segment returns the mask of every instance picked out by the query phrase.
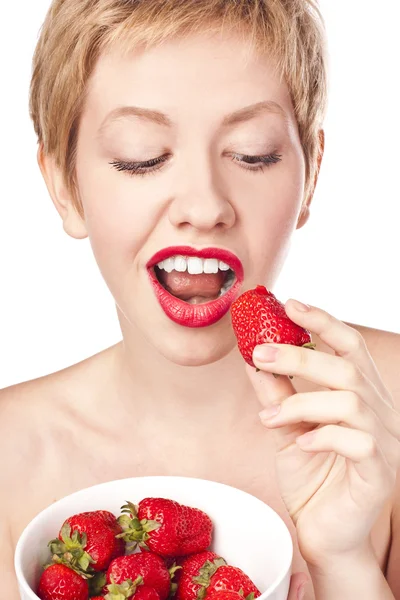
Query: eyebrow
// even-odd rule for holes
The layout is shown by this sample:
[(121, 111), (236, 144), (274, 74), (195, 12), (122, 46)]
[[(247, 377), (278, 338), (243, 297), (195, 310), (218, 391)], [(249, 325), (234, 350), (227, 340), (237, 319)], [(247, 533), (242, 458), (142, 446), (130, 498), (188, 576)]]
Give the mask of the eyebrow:
[[(104, 119), (98, 131), (99, 137), (110, 124), (122, 118), (135, 117), (166, 127), (171, 127), (175, 124), (166, 114), (156, 110), (135, 106), (122, 106), (114, 109)], [(244, 107), (225, 116), (222, 122), (222, 127), (224, 128), (241, 123), (246, 122), (263, 113), (278, 114), (288, 121), (288, 116), (282, 107), (277, 103), (273, 101), (263, 101), (252, 105)]]

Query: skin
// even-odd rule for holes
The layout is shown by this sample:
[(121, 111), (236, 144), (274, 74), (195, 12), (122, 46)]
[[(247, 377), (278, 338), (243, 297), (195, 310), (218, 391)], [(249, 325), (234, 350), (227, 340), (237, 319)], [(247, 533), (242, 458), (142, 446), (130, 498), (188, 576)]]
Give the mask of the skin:
[[(260, 374), (247, 368), (238, 352), (228, 315), (211, 327), (195, 330), (175, 325), (164, 315), (152, 292), (145, 266), (155, 251), (170, 245), (216, 246), (230, 249), (242, 259), (245, 275), (243, 291), (262, 283), (272, 290), (288, 251), (292, 233), (307, 222), (312, 196), (303, 198), (305, 164), (287, 84), (278, 80), (268, 57), (252, 56), (246, 63), (241, 42), (233, 37), (198, 36), (121, 59), (116, 53), (102, 56), (91, 80), (80, 127), (77, 152), (77, 182), (86, 218), (79, 218), (55, 162), (39, 150), (38, 162), (67, 234), (77, 238), (89, 237), (100, 270), (115, 300), (124, 341), (76, 365), (46, 377), (7, 388), (0, 393), (0, 421), (2, 453), (9, 458), (2, 467), (0, 484), (10, 491), (1, 501), (1, 535), (0, 562), (6, 578), (2, 585), (16, 597), (11, 557), (20, 533), (34, 515), (55, 500), (84, 487), (123, 477), (170, 474), (207, 478), (239, 487), (263, 499), (283, 517), (295, 542), (294, 571), (290, 600), (297, 598), (298, 586), (309, 576), (305, 591), (307, 600), (315, 598), (310, 576), (320, 599), (357, 597), (357, 589), (345, 588), (358, 572), (354, 585), (369, 583), (364, 598), (400, 598), (400, 582), (393, 566), (399, 558), (398, 492), (395, 486), (397, 439), (381, 422), (385, 402), (397, 419), (400, 393), (395, 357), (400, 353), (400, 335), (341, 323), (317, 307), (300, 314), (292, 301), (286, 305), (291, 319), (311, 329), (319, 352), (285, 347), (276, 363), (260, 363)], [(346, 422), (346, 397), (341, 404), (342, 414), (331, 415), (334, 389), (351, 390), (357, 370), (338, 371), (336, 360), (358, 365), (364, 375), (357, 380), (361, 408), (368, 398), (379, 414), (379, 443), (393, 452), (391, 471), (383, 469), (383, 462), (376, 461), (369, 494), (376, 499), (370, 512), (342, 513), (341, 518), (357, 518), (357, 523), (340, 548), (346, 526), (330, 529), (331, 520), (306, 544), (315, 513), (308, 497), (320, 498), (318, 476), (326, 464), (326, 447), (317, 455), (318, 473), (306, 489), (303, 478), (293, 479), (294, 461), (282, 461), (282, 449), (289, 445), (307, 474), (311, 455), (297, 446), (296, 437), (319, 422)], [(105, 117), (117, 106), (134, 105), (164, 112), (175, 124), (169, 127), (134, 117), (122, 117), (104, 127)], [(116, 159), (144, 161), (167, 153), (170, 159), (159, 171), (142, 177), (116, 171), (109, 163)], [(284, 114), (263, 112), (229, 128), (220, 127), (226, 114), (269, 99), (280, 105)], [(273, 152), (280, 154), (283, 160), (261, 171), (249, 171), (232, 154), (267, 154)], [(307, 419), (288, 402), (297, 393), (310, 393), (323, 392), (318, 410), (314, 404), (306, 425), (297, 423)], [(273, 426), (257, 415), (262, 408), (281, 402), (288, 422)], [(332, 486), (325, 504), (319, 504), (329, 516), (338, 501), (338, 490)], [(341, 452), (362, 452), (364, 439), (351, 439)], [(386, 475), (384, 494), (378, 495), (381, 474)], [(314, 401), (304, 395), (303, 412)], [(299, 527), (299, 506), (303, 507), (303, 528)], [(323, 156), (323, 136), (321, 131), (319, 165)], [(357, 410), (353, 421), (359, 426), (361, 410)], [(346, 556), (346, 570), (338, 558)], [(26, 489), (35, 493), (26, 501)], [(375, 580), (364, 578), (366, 569)], [(369, 385), (372, 372), (376, 388)], [(198, 90), (213, 90), (204, 96)], [(371, 545), (365, 542), (371, 530)], [(283, 374), (276, 380), (272, 372)]]

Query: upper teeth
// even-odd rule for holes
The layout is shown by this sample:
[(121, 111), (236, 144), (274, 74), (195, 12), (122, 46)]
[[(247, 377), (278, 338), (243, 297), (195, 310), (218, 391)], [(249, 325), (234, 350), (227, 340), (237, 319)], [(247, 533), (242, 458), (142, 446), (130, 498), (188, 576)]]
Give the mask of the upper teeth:
[(175, 270), (179, 272), (184, 272), (187, 270), (189, 274), (214, 273), (218, 273), (218, 270), (227, 271), (230, 269), (229, 265), (217, 259), (204, 259), (197, 257), (173, 256), (157, 264), (159, 268), (164, 270), (169, 273)]

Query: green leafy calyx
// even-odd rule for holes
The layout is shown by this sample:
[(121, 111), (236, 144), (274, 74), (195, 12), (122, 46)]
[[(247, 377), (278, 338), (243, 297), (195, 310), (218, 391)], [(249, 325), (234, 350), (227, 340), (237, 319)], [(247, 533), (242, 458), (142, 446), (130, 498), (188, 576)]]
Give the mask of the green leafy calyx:
[(192, 581), (200, 585), (201, 586), (197, 594), (197, 600), (204, 600), (210, 581), (212, 577), (217, 571), (219, 567), (228, 565), (222, 557), (218, 557), (212, 561), (207, 560), (204, 564), (199, 571), (199, 575), (193, 578)]
[(87, 543), (87, 537), (86, 533), (80, 534), (78, 530), (72, 531), (70, 524), (66, 521), (61, 530), (61, 540), (57, 538), (50, 541), (48, 544), (53, 557), (53, 563), (64, 564), (86, 578), (93, 577), (91, 565), (97, 562), (85, 550)]
[(116, 584), (112, 575), (111, 577), (111, 584), (107, 586), (108, 592), (104, 599), (109, 600), (124, 600), (133, 596), (134, 596), (136, 592), (139, 585), (143, 585), (143, 577), (139, 576), (134, 582), (130, 579), (125, 580), (122, 584)]
[(144, 519), (140, 520), (137, 515), (137, 507), (132, 503), (128, 501), (127, 504), (122, 506), (121, 509), (122, 515), (117, 520), (124, 531), (115, 537), (122, 539), (129, 544), (128, 551), (135, 550), (138, 545), (148, 550), (149, 549), (146, 542), (152, 536), (148, 535), (159, 528), (163, 525), (157, 521)]

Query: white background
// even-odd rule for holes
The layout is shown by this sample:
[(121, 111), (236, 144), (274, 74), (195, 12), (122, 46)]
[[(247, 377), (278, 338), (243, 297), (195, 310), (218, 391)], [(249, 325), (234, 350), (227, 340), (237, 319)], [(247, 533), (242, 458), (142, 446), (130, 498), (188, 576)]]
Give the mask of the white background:
[[(326, 150), (309, 224), (295, 234), (290, 255), (275, 291), (282, 301), (293, 297), (321, 307), (345, 321), (400, 333), (399, 283), (400, 155), (400, 99), (399, 95), (400, 49), (398, 26), (400, 12), (398, 0), (320, 0), (328, 33), (330, 60), (330, 101), (326, 124)], [(1, 84), (0, 105), (2, 117), (0, 200), (0, 388), (52, 372), (77, 362), (118, 341), (120, 334), (112, 298), (101, 278), (91, 252), (89, 242), (70, 239), (63, 231), (60, 219), (51, 202), (36, 162), (36, 140), (28, 114), (28, 91), (32, 56), (39, 29), (49, 5), (49, 0), (6, 2), (2, 5), (0, 48)]]

